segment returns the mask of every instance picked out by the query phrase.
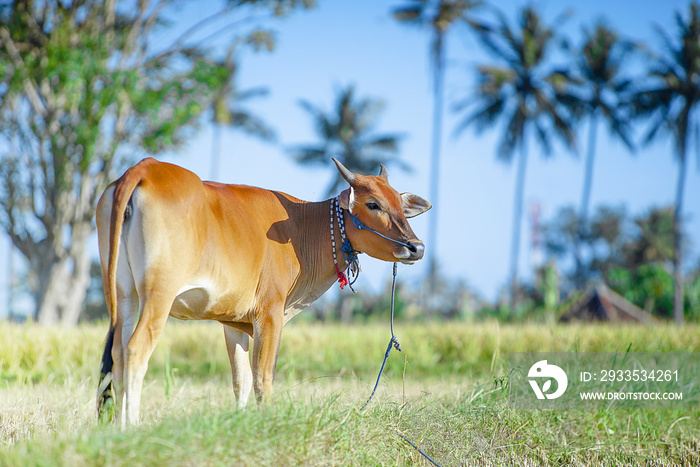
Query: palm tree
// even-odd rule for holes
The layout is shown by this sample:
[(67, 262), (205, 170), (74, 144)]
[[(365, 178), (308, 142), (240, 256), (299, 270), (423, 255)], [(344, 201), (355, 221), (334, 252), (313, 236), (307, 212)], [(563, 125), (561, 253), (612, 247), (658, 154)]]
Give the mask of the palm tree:
[(261, 119), (243, 107), (244, 103), (250, 99), (268, 95), (268, 90), (262, 86), (242, 91), (238, 91), (234, 81), (237, 74), (237, 65), (230, 52), (224, 65), (228, 70), (228, 78), (225, 84), (218, 92), (213, 102), (212, 108), (213, 112), (212, 117), (213, 128), (212, 139), (212, 148), (210, 168), (210, 178), (215, 179), (219, 173), (222, 131), (223, 127), (236, 128), (249, 135), (254, 136), (264, 141), (272, 142), (276, 139), (275, 132)]
[(557, 98), (561, 95), (557, 91), (569, 81), (566, 73), (550, 70), (546, 61), (549, 52), (556, 42), (553, 30), (544, 25), (533, 7), (526, 7), (521, 12), (517, 29), (510, 27), (506, 18), (500, 11), (496, 13), (498, 22), (496, 26), (482, 25), (478, 35), (481, 43), (499, 63), (495, 65), (481, 66), (477, 68), (478, 88), (477, 93), (454, 106), (457, 112), (467, 111), (475, 102), (478, 107), (466, 115), (454, 132), (458, 134), (473, 124), (477, 133), (493, 126), (501, 119), (507, 123), (498, 147), (498, 156), (508, 162), (512, 161), (517, 148), (520, 152), (516, 178), (510, 268), (511, 303), (514, 303), (518, 283), (517, 278), (523, 195), (528, 152), (528, 135), (533, 134), (547, 156), (551, 153), (551, 133), (562, 139), (569, 148), (574, 147), (574, 135), (570, 123)]
[[(300, 102), (301, 107), (307, 112), (312, 119), (320, 142), (291, 148), (290, 153), (300, 164), (313, 164), (334, 167), (331, 157), (335, 157), (352, 172), (364, 174), (375, 173), (380, 164), (389, 165), (393, 164), (405, 169), (409, 167), (398, 159), (398, 146), (402, 136), (394, 133), (376, 134), (374, 130), (377, 124), (377, 119), (384, 107), (383, 102), (369, 98), (357, 99), (352, 85), (338, 93), (333, 111), (327, 113), (313, 104), (305, 100)], [(337, 170), (332, 170), (336, 176), (327, 191), (327, 196), (334, 194), (346, 183)]]
[(598, 123), (602, 118), (608, 125), (610, 133), (620, 139), (631, 152), (633, 148), (627, 116), (622, 114), (631, 85), (631, 79), (622, 75), (621, 69), (630, 52), (635, 48), (632, 43), (620, 39), (616, 33), (601, 22), (596, 25), (595, 32), (584, 30), (584, 43), (575, 60), (575, 76), (559, 98), (579, 116), (588, 117), (589, 128), (587, 152), (584, 175), (584, 180), (578, 218), (578, 232), (575, 238), (575, 253), (576, 271), (574, 275), (574, 283), (577, 288), (583, 287), (584, 274), (581, 256), (581, 247), (582, 237), (589, 234), (588, 221), (588, 213), (592, 188)]
[[(429, 194), (433, 212), (429, 219), (428, 244), (436, 245), (437, 224), (438, 220), (440, 159), (442, 136), (443, 95), (445, 52), (445, 38), (449, 29), (458, 22), (465, 22), (469, 24), (476, 24), (466, 14), (471, 10), (483, 4), (480, 0), (407, 0), (407, 4), (393, 9), (393, 15), (395, 19), (402, 23), (430, 28), (432, 33), (431, 46), (431, 66), (433, 74), (433, 112)], [(427, 250), (428, 256), (429, 278), (430, 288), (434, 288), (436, 281), (437, 267), (434, 247)]]
[(682, 231), (683, 202), (687, 168), (688, 150), (693, 134), (697, 140), (700, 127), (698, 119), (698, 103), (700, 99), (700, 5), (694, 1), (689, 8), (689, 16), (686, 20), (680, 12), (676, 13), (677, 36), (673, 39), (665, 31), (658, 29), (664, 50), (664, 54), (656, 58), (648, 72), (650, 84), (634, 96), (635, 109), (638, 116), (650, 119), (649, 129), (644, 138), (644, 143), (649, 143), (665, 132), (672, 136), (679, 165), (674, 207), (673, 224), (674, 308), (673, 312), (674, 320), (680, 325), (683, 321), (683, 270), (684, 250)]

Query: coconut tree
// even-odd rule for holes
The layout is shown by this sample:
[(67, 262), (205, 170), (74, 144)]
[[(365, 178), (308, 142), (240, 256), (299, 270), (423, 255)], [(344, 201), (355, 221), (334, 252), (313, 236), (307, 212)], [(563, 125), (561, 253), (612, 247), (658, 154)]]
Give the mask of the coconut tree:
[(497, 25), (482, 25), (478, 35), (480, 42), (496, 61), (494, 65), (484, 65), (477, 68), (478, 87), (475, 94), (456, 104), (455, 111), (467, 114), (456, 127), (455, 133), (459, 134), (472, 125), (478, 133), (503, 121), (505, 128), (497, 148), (498, 158), (511, 163), (519, 151), (513, 214), (510, 277), (511, 302), (514, 303), (518, 283), (517, 276), (523, 199), (528, 152), (528, 138), (533, 135), (546, 156), (552, 152), (551, 135), (559, 137), (569, 149), (574, 147), (574, 134), (567, 114), (558, 100), (559, 90), (567, 83), (568, 77), (564, 72), (553, 70), (547, 60), (557, 41), (553, 29), (544, 24), (533, 7), (526, 7), (520, 13), (517, 25), (514, 29), (501, 12), (496, 11)]
[[(439, 203), (439, 189), (440, 161), (442, 138), (443, 93), (445, 54), (445, 40), (447, 33), (455, 24), (462, 23), (477, 24), (467, 16), (471, 10), (482, 5), (480, 0), (408, 0), (404, 5), (394, 8), (392, 12), (395, 19), (404, 24), (430, 28), (432, 36), (430, 47), (430, 59), (433, 77), (433, 112), (429, 194), (432, 205), (432, 214), (429, 219), (428, 244), (436, 245), (436, 239)], [(428, 249), (429, 281), (432, 289), (436, 282), (437, 267), (434, 247)]]
[(663, 53), (655, 57), (647, 73), (648, 85), (634, 95), (634, 104), (637, 116), (644, 118), (649, 120), (649, 128), (644, 137), (643, 143), (650, 143), (665, 133), (671, 136), (674, 144), (674, 150), (678, 163), (678, 171), (674, 207), (673, 223), (674, 253), (673, 257), (674, 275), (674, 320), (679, 324), (683, 322), (683, 267), (684, 254), (682, 230), (684, 193), (686, 180), (688, 149), (694, 136), (697, 141), (700, 130), (698, 110), (700, 99), (700, 6), (696, 1), (690, 5), (687, 19), (678, 11), (675, 16), (676, 36), (672, 37), (658, 27), (657, 29), (663, 49)]
[[(237, 63), (233, 55), (235, 45), (229, 49), (227, 57), (222, 64), (229, 72), (224, 86), (217, 91), (212, 106), (212, 147), (210, 167), (210, 178), (215, 179), (219, 172), (221, 149), (222, 130), (226, 127), (239, 130), (248, 135), (256, 137), (264, 141), (272, 142), (276, 139), (275, 132), (260, 118), (244, 107), (245, 103), (251, 99), (258, 97), (265, 97), (268, 93), (268, 89), (264, 87), (259, 87), (243, 90), (239, 90), (235, 83), (238, 68)], [(273, 48), (273, 43), (268, 40), (266, 47), (270, 52)], [(264, 33), (259, 33), (254, 37), (262, 37)]]
[(610, 134), (619, 139), (632, 152), (633, 146), (630, 136), (629, 118), (623, 112), (630, 94), (631, 79), (623, 74), (622, 69), (630, 53), (636, 47), (630, 42), (622, 39), (603, 23), (599, 22), (593, 31), (584, 28), (584, 43), (575, 58), (574, 77), (559, 98), (580, 116), (588, 120), (588, 140), (582, 192), (577, 223), (578, 232), (575, 238), (575, 253), (576, 271), (574, 275), (574, 285), (579, 288), (583, 286), (584, 273), (581, 257), (581, 243), (582, 237), (589, 234), (588, 223), (588, 215), (593, 179), (597, 134), (597, 129), (600, 122), (607, 124)]
[[(333, 110), (329, 113), (304, 99), (299, 104), (312, 119), (320, 142), (292, 147), (289, 152), (300, 164), (321, 165), (334, 167), (331, 157), (335, 157), (352, 172), (364, 174), (375, 173), (380, 164), (389, 165), (393, 164), (405, 169), (409, 167), (398, 159), (398, 147), (402, 136), (395, 133), (386, 133), (378, 134), (374, 131), (377, 125), (377, 120), (384, 107), (384, 102), (369, 98), (356, 98), (354, 86), (349, 86), (338, 93)], [(334, 194), (346, 183), (337, 170), (333, 170), (335, 177), (327, 191), (328, 196)]]

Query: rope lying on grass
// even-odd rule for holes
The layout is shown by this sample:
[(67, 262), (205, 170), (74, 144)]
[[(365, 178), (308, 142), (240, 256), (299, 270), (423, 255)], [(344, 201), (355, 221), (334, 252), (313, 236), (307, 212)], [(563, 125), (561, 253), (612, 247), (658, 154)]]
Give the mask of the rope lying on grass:
[[(393, 273), (391, 293), (391, 321), (391, 337), (375, 384), (371, 394), (360, 410), (363, 411), (368, 405), (374, 396), (378, 387), (382, 375), (387, 361), (393, 347), (400, 351), (401, 351), (400, 343), (394, 332), (394, 320), (395, 298), (395, 291), (397, 271), (397, 263), (393, 263)], [(398, 431), (399, 430), (393, 429), (400, 437), (414, 448), (424, 457), (435, 466), (442, 467), (431, 458), (414, 443), (408, 438)]]
[(393, 274), (391, 294), (391, 338), (388, 345), (383, 362), (380, 369), (375, 385), (370, 396), (360, 410), (364, 410), (370, 402), (375, 394), (389, 356), (393, 347), (400, 351), (401, 351), (400, 343), (394, 332), (394, 327), (393, 323), (394, 319), (395, 297), (395, 290), (397, 270), (397, 263), (393, 263)]

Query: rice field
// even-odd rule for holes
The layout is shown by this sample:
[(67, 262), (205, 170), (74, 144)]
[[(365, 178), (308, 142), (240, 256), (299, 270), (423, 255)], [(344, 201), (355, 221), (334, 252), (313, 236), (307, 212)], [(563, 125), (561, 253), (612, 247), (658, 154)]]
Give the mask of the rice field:
[(0, 466), (104, 465), (430, 465), (402, 436), (412, 441), (441, 465), (700, 465), (700, 406), (686, 410), (620, 409), (541, 411), (511, 409), (507, 397), (508, 353), (517, 352), (672, 351), (700, 352), (700, 329), (697, 325), (644, 327), (587, 325), (569, 326), (533, 324), (504, 326), (493, 323), (434, 322), (395, 325), (403, 352), (393, 351), (376, 395), (364, 412), (360, 409), (371, 392), (390, 337), (389, 326), (291, 323), (284, 330), (272, 402), (240, 411), (235, 408), (221, 326), (213, 323), (185, 323), (173, 321), (168, 326), (151, 360), (144, 384), (142, 410), (143, 424), (125, 431), (96, 421), (94, 401), (99, 363), (107, 325), (86, 325), (69, 330), (0, 323)]

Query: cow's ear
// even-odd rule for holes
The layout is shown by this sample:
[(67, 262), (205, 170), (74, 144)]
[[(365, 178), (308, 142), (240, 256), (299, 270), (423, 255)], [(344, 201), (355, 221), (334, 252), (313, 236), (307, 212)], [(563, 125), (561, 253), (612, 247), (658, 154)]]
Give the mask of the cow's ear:
[(342, 208), (347, 210), (352, 215), (355, 202), (355, 198), (354, 189), (350, 187), (339, 194), (338, 198), (339, 204)]
[(403, 212), (406, 218), (411, 218), (423, 213), (430, 209), (432, 206), (428, 201), (421, 197), (417, 195), (410, 193), (402, 193), (401, 195)]

